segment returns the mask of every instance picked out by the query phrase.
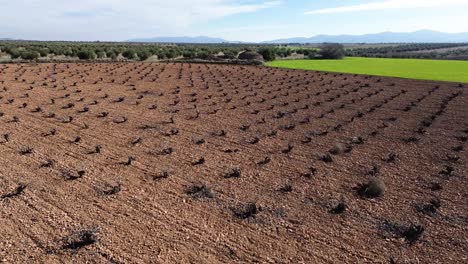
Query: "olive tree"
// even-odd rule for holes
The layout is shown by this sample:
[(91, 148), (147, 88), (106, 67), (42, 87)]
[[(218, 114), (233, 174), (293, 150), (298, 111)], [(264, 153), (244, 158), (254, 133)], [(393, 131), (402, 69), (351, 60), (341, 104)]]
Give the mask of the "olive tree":
[(276, 57), (275, 50), (272, 48), (263, 48), (259, 49), (258, 53), (262, 55), (265, 61), (272, 61), (276, 59)]
[(344, 47), (342, 44), (334, 43), (325, 43), (320, 46), (319, 55), (324, 59), (341, 59), (344, 57), (345, 53)]

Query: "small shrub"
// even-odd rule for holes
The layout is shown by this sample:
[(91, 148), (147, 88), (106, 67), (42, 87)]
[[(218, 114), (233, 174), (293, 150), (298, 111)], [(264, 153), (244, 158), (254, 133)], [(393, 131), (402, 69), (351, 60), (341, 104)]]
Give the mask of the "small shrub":
[(281, 150), (281, 153), (286, 154), (290, 153), (293, 149), (295, 147), (290, 143), (288, 143), (287, 147)]
[(423, 235), (424, 231), (425, 230), (423, 226), (419, 225), (412, 225), (408, 227), (403, 233), (404, 238), (411, 244), (415, 243), (418, 239), (419, 240), (422, 235)]
[(442, 187), (439, 183), (435, 182), (433, 183), (431, 183), (430, 188), (431, 191), (438, 191), (442, 190)]
[(261, 140), (257, 137), (250, 137), (252, 138), (248, 138), (246, 141), (247, 144), (251, 144), (252, 145), (256, 144)]
[(97, 230), (98, 229), (86, 229), (88, 230), (83, 230), (73, 234), (64, 239), (62, 249), (74, 250), (78, 250), (86, 246), (91, 245), (97, 242), (98, 241)]
[(10, 138), (10, 134), (9, 133), (5, 133), (4, 135), (3, 133), (3, 138), (5, 143), (8, 142), (9, 142)]
[(445, 165), (444, 169), (443, 169), (440, 171), (439, 172), (440, 175), (447, 176), (447, 177), (454, 176), (455, 174), (455, 168), (453, 166), (449, 165)]
[(335, 144), (329, 151), (330, 153), (334, 155), (338, 155), (344, 153), (346, 148), (343, 144), (339, 143)]
[(440, 200), (436, 198), (433, 198), (429, 203), (418, 205), (416, 205), (416, 210), (421, 213), (432, 216), (436, 214), (441, 205)]
[(403, 138), (403, 142), (408, 143), (415, 143), (419, 142), (420, 139), (416, 137), (412, 136), (405, 138)]
[(99, 113), (97, 117), (99, 118), (103, 118), (107, 116), (108, 116), (109, 113), (107, 112), (102, 112), (100, 113)]
[(231, 168), (227, 170), (228, 171), (223, 174), (224, 179), (225, 178), (239, 178), (241, 175), (241, 170), (238, 168)]
[(80, 170), (75, 173), (70, 172), (72, 171), (66, 170), (64, 171), (62, 171), (62, 176), (66, 179), (64, 180), (71, 181), (76, 180), (81, 178), (85, 175), (85, 171), (84, 170)]
[(126, 117), (119, 117), (121, 118), (117, 118), (113, 120), (112, 121), (117, 124), (121, 124), (127, 122), (128, 120), (128, 118)]
[(32, 154), (33, 150), (33, 149), (29, 147), (25, 147), (21, 149), (20, 149), (19, 153), (22, 155), (25, 155)]
[(201, 165), (205, 163), (205, 161), (204, 157), (201, 157), (191, 162), (191, 164), (192, 166)]
[(249, 204), (242, 205), (235, 208), (231, 208), (231, 209), (236, 217), (243, 219), (254, 218), (261, 210), (260, 206), (259, 208), (255, 203), (247, 203)]
[(214, 196), (210, 188), (205, 185), (191, 185), (186, 191), (187, 194), (194, 198), (213, 198)]
[(280, 188), (279, 187), (279, 191), (284, 193), (288, 193), (293, 191), (293, 189), (292, 185), (288, 184), (285, 185)]
[(306, 172), (304, 172), (300, 175), (302, 176), (310, 179), (317, 174), (317, 169), (314, 167), (309, 167)]
[(8, 123), (16, 123), (20, 122), (20, 120), (17, 116), (13, 116), (12, 120), (8, 121)]
[(398, 157), (398, 155), (392, 152), (385, 158), (384, 157), (384, 161), (388, 163), (393, 163), (397, 161)]
[(94, 149), (94, 150), (91, 151), (87, 154), (97, 154), (101, 153), (101, 151), (102, 147), (100, 145), (96, 145)]
[(114, 195), (120, 192), (121, 190), (121, 185), (120, 183), (116, 185), (107, 185), (105, 189), (103, 191), (102, 189), (102, 194), (107, 195)]
[(153, 180), (159, 180), (168, 178), (170, 176), (170, 172), (167, 170), (163, 170), (157, 174), (153, 176)]
[(347, 206), (345, 202), (343, 201), (340, 202), (334, 207), (330, 210), (330, 213), (335, 214), (340, 214), (344, 213), (347, 209)]
[(373, 164), (371, 169), (368, 171), (368, 175), (372, 176), (376, 176), (380, 171), (380, 166), (376, 164)]
[(81, 139), (81, 138), (82, 137), (78, 136), (73, 140), (72, 139), (71, 143), (75, 143), (76, 144), (80, 143)]
[(392, 223), (386, 220), (381, 223), (380, 223), (378, 228), (386, 234), (385, 237), (388, 237), (388, 235), (396, 237), (403, 238), (411, 244), (415, 243), (416, 241), (420, 239), (423, 234), (425, 230), (423, 226), (411, 224), (407, 226), (398, 224)]
[(28, 185), (24, 184), (20, 183), (12, 192), (4, 194), (0, 196), (0, 199), (12, 198), (17, 196), (23, 193), (27, 186)]
[(257, 162), (257, 165), (261, 165), (260, 166), (268, 164), (271, 160), (272, 159), (268, 156), (267, 156), (261, 160)]
[(142, 142), (142, 138), (141, 137), (137, 137), (139, 138), (136, 138), (131, 141), (131, 145), (134, 146), (140, 144)]
[(375, 198), (383, 196), (385, 192), (386, 188), (384, 183), (381, 179), (376, 177), (372, 177), (366, 184), (361, 184), (358, 189), (358, 194), (363, 197), (371, 198)]
[(463, 151), (464, 148), (463, 145), (459, 145), (457, 146), (452, 148), (452, 150), (456, 152), (460, 152)]
[(221, 130), (216, 130), (211, 132), (210, 134), (213, 136), (223, 137), (226, 136), (227, 132), (225, 130), (219, 129)]
[(364, 143), (364, 139), (361, 137), (355, 137), (351, 138), (351, 143), (356, 144), (362, 144)]
[(175, 150), (171, 147), (166, 147), (168, 148), (164, 148), (164, 149), (153, 152), (153, 155), (156, 155), (163, 156), (172, 154), (174, 151)]
[(135, 162), (136, 158), (134, 157), (130, 156), (128, 157), (126, 162), (122, 162), (121, 164), (127, 166), (133, 165), (132, 164), (134, 160)]
[(55, 162), (53, 160), (49, 159), (47, 160), (39, 166), (41, 167), (39, 168), (48, 168), (53, 167), (53, 166)]
[(320, 155), (320, 160), (326, 163), (330, 163), (333, 162), (333, 159), (331, 155), (327, 153), (328, 154), (325, 154), (321, 156)]

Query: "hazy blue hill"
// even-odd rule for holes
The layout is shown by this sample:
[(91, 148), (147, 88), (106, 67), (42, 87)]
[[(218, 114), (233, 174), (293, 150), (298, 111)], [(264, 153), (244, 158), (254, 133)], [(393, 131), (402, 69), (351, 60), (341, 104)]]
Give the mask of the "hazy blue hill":
[(406, 33), (388, 32), (384, 32), (375, 34), (355, 35), (319, 35), (308, 38), (295, 38), (281, 39), (263, 42), (264, 43), (320, 43), (327, 42), (350, 43), (391, 43), (432, 42), (438, 43), (445, 42), (468, 42), (468, 33), (446, 33), (428, 30), (422, 30), (420, 31)]

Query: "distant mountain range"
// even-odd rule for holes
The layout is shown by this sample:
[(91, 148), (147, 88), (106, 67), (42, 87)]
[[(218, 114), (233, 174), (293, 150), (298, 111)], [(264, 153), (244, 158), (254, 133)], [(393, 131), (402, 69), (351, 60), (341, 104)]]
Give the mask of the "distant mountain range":
[[(391, 32), (385, 32), (373, 34), (355, 35), (318, 35), (311, 37), (300, 37), (280, 39), (261, 42), (262, 44), (266, 44), (307, 43), (322, 43), (326, 42), (345, 43), (453, 43), (468, 42), (468, 33), (447, 33), (429, 30), (422, 30), (418, 31), (405, 33)], [(184, 36), (177, 37), (166, 37), (140, 38), (127, 40), (127, 42), (165, 43), (196, 43), (205, 44), (228, 43), (252, 43), (254, 42), (229, 41), (224, 39), (205, 36), (198, 36), (194, 37)], [(14, 40), (10, 38), (0, 38), (0, 40)]]
[(406, 33), (388, 32), (384, 32), (375, 34), (355, 35), (318, 35), (313, 37), (307, 38), (302, 37), (296, 38), (281, 39), (262, 42), (263, 43), (270, 43), (274, 44), (287, 43), (321, 43), (325, 42), (348, 43), (422, 43), (420, 42), (429, 43), (458, 42), (468, 42), (468, 33), (446, 33), (428, 30), (421, 30), (419, 31)]
[[(325, 42), (348, 43), (419, 43), (423, 42), (428, 43), (459, 42), (468, 42), (468, 33), (446, 33), (429, 30), (421, 30), (419, 31), (405, 33), (391, 32), (385, 32), (373, 34), (355, 35), (319, 35), (308, 38), (306, 37), (299, 37), (282, 39), (260, 42), (266, 44), (304, 43), (321, 43)], [(144, 38), (127, 40), (130, 42), (146, 42), (169, 43), (199, 43), (204, 44), (227, 43), (247, 43), (249, 42), (230, 41), (220, 38), (215, 38), (203, 36), (193, 37), (187, 37), (166, 37)]]

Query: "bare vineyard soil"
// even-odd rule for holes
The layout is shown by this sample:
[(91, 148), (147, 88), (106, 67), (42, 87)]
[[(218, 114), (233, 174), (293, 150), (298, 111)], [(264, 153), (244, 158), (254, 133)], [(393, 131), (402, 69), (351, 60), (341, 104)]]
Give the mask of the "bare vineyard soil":
[(114, 63), (110, 64), (16, 64), (0, 66), (0, 260), (11, 263), (97, 262), (102, 263), (242, 263), (249, 262), (310, 263), (462, 263), (467, 261), (468, 214), (467, 183), (468, 94), (462, 84), (411, 80), (246, 66), (192, 64)]

